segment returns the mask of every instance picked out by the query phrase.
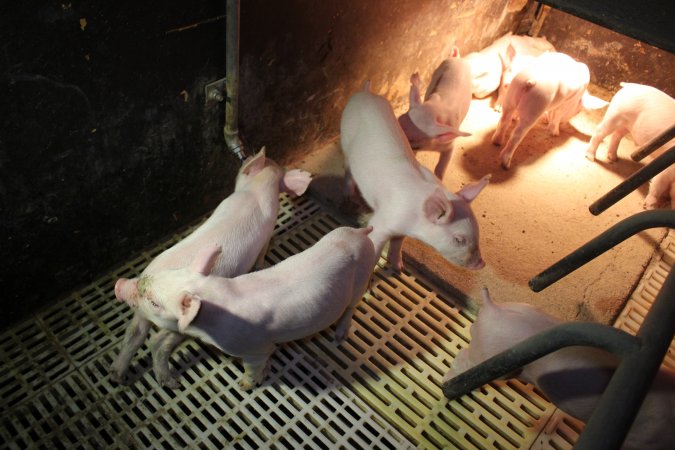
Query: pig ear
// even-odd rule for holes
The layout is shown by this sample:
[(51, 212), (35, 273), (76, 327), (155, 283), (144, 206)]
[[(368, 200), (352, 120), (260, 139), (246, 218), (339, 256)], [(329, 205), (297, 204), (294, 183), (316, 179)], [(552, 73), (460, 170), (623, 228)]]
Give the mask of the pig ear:
[(475, 183), (469, 184), (464, 187), (456, 193), (466, 201), (470, 202), (474, 200), (478, 195), (488, 184), (492, 174), (487, 174), (482, 179)]
[(437, 117), (434, 127), (434, 133), (435, 137), (438, 141), (442, 143), (446, 143), (451, 141), (457, 137), (461, 136), (463, 137), (467, 136), (471, 136), (471, 133), (464, 132), (452, 126), (445, 124), (441, 123)]
[(266, 149), (264, 145), (259, 152), (255, 155), (246, 159), (243, 164), (241, 169), (241, 173), (252, 176), (258, 173), (264, 168), (265, 164), (265, 157)]
[(425, 201), (423, 207), (425, 217), (431, 222), (438, 225), (450, 223), (453, 216), (453, 209), (451, 204), (448, 200), (443, 190), (438, 187)]
[(293, 169), (286, 171), (280, 182), (280, 190), (286, 193), (299, 196), (303, 195), (311, 181), (312, 173), (299, 169)]
[(180, 332), (183, 332), (195, 318), (201, 306), (201, 300), (196, 296), (189, 293), (185, 292), (181, 300), (180, 309), (178, 319), (178, 328)]
[(204, 275), (209, 275), (217, 259), (221, 252), (221, 246), (216, 244), (212, 244), (202, 248), (197, 254), (193, 260), (190, 267), (192, 271)]
[(515, 48), (510, 44), (506, 47), (506, 51), (504, 55), (503, 56), (500, 52), (499, 54), (502, 64), (503, 69), (506, 70), (505, 69), (510, 67), (516, 54)]

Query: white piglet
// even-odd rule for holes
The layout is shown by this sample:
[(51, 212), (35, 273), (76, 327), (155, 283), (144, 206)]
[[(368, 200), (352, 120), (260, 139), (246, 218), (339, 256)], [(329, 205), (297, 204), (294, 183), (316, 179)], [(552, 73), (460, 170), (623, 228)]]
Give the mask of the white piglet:
[(455, 47), (452, 52), (450, 58), (444, 60), (434, 72), (430, 83), (425, 94), (424, 102), (421, 101), (421, 81), (418, 73), (414, 73), (411, 78), (410, 100), (409, 111), (399, 117), (399, 122), (413, 149), (419, 149), (424, 148), (440, 152), (439, 160), (434, 172), (438, 178), (442, 179), (451, 157), (455, 138), (459, 136), (469, 136), (470, 134), (460, 130), (460, 126), (467, 114), (471, 101), (471, 77), (469, 64), (460, 58), (459, 50)]
[[(611, 134), (610, 142), (607, 148), (607, 158), (611, 161), (617, 161), (617, 151), (621, 140), (626, 134), (630, 134), (636, 145), (641, 146), (657, 136), (675, 123), (675, 99), (663, 92), (651, 86), (629, 83), (621, 83), (622, 88), (614, 95), (602, 120), (597, 127), (586, 151), (586, 157), (594, 161), (599, 144), (605, 137)], [(654, 209), (670, 199), (670, 206), (675, 209), (675, 166), (672, 166), (653, 177), (643, 206)], [(652, 154), (654, 158), (675, 144), (675, 139), (673, 139)]]
[[(500, 88), (500, 98), (502, 98), (500, 85), (504, 72), (515, 62), (521, 69), (525, 59), (538, 56), (547, 51), (555, 51), (555, 47), (542, 37), (533, 37), (522, 35), (514, 35), (509, 32), (478, 52), (473, 52), (465, 56), (465, 60), (470, 64), (472, 83), (472, 94), (478, 98), (484, 98)], [(511, 45), (511, 54), (507, 48)], [(519, 61), (522, 56), (523, 60)]]
[(565, 54), (556, 52), (547, 52), (535, 59), (514, 77), (506, 93), (502, 114), (492, 139), (493, 144), (502, 145), (514, 114), (518, 116), (518, 123), (500, 153), (501, 164), (504, 169), (508, 169), (515, 151), (524, 138), (540, 117), (547, 113), (549, 132), (555, 136), (559, 135), (559, 125), (568, 121), (581, 110), (584, 96), (590, 77), (588, 67)]
[(365, 82), (363, 90), (352, 95), (343, 112), (341, 122), (341, 146), (346, 159), (347, 170), (346, 177), (348, 190), (353, 193), (357, 185), (364, 199), (374, 211), (369, 223), (374, 229), (371, 237), (378, 255), (390, 240), (388, 259), (393, 268), (400, 271), (403, 266), (401, 253), (403, 238), (409, 236), (421, 240), (434, 248), (447, 260), (457, 265), (475, 269), (483, 268), (484, 264), (480, 254), (478, 225), (470, 206), (471, 202), (489, 182), (489, 175), (474, 184), (468, 185), (455, 194), (446, 190), (438, 178), (416, 160), (409, 143), (394, 114), (390, 104), (385, 98), (369, 92), (369, 83)]
[[(234, 192), (220, 203), (209, 218), (186, 238), (157, 256), (144, 270), (141, 275), (142, 279), (163, 270), (184, 268), (190, 264), (200, 249), (209, 244), (219, 245), (223, 251), (221, 255), (215, 262), (211, 273), (221, 276), (232, 277), (246, 273), (251, 270), (256, 262), (261, 265), (277, 219), (280, 191), (299, 196), (304, 193), (311, 180), (311, 175), (306, 171), (295, 169), (286, 171), (266, 156), (264, 146), (259, 153), (245, 161), (237, 176)], [(169, 356), (183, 338), (173, 321), (165, 322), (152, 315), (146, 315), (144, 309), (138, 309), (129, 325), (119, 354), (111, 367), (113, 381), (123, 383), (128, 381), (128, 368), (132, 358), (147, 336), (152, 322), (161, 328), (151, 343), (155, 376), (160, 384), (170, 387), (178, 387), (179, 383), (172, 375), (169, 366)], [(119, 300), (126, 300), (117, 283), (114, 289)]]
[[(589, 419), (620, 360), (615, 356), (597, 348), (574, 346), (558, 350), (523, 367), (519, 373), (510, 375), (535, 385), (560, 409), (582, 421)], [(470, 330), (471, 340), (468, 348), (460, 351), (444, 381), (448, 380), (538, 333), (562, 323), (560, 319), (547, 314), (530, 305), (522, 303), (512, 303), (498, 304), (492, 301), (486, 288), (482, 290), (483, 303), (476, 320)], [(675, 438), (675, 372), (661, 368), (641, 407), (633, 425), (624, 443), (624, 449), (662, 449), (671, 448)]]
[(209, 274), (220, 252), (220, 247), (212, 245), (204, 248), (196, 257), (190, 268), (160, 271), (137, 280), (119, 280), (116, 292), (130, 304), (159, 322), (171, 324), (181, 332), (198, 338), (217, 347), (226, 353), (243, 359), (245, 372), (240, 382), (241, 388), (249, 390), (262, 381), (267, 371), (269, 358), (277, 344), (306, 337), (321, 331), (337, 321), (336, 338), (339, 342), (346, 337), (350, 326), (353, 309), (362, 297), (367, 288), (375, 261), (374, 247), (368, 235), (372, 228), (353, 228), (343, 227), (331, 231), (310, 248), (269, 268), (232, 278), (224, 278)]

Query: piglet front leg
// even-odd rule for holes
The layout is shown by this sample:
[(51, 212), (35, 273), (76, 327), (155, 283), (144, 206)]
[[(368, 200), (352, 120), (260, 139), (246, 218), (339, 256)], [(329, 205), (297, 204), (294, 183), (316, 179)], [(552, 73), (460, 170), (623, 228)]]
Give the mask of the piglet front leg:
[(153, 362), (153, 369), (157, 382), (162, 386), (172, 389), (177, 389), (181, 386), (178, 378), (172, 372), (169, 365), (169, 360), (171, 355), (177, 346), (184, 340), (184, 336), (178, 333), (165, 329), (161, 329), (154, 337), (151, 341), (150, 345)]
[(244, 373), (239, 382), (239, 386), (244, 390), (247, 391), (251, 390), (261, 383), (269, 371), (269, 359), (273, 350), (263, 354), (256, 354), (248, 355), (242, 358), (244, 369)]
[(131, 322), (128, 326), (122, 343), (121, 350), (111, 367), (111, 380), (116, 383), (123, 384), (129, 384), (128, 370), (131, 360), (137, 351), (141, 346), (145, 340), (151, 327), (151, 322), (144, 318), (140, 313), (136, 312), (133, 317)]

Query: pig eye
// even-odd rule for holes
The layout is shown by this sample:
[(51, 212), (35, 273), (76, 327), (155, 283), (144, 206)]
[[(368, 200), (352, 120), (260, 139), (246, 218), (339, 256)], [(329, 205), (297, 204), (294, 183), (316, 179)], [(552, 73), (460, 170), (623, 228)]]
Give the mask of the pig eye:
[(159, 308), (159, 306), (155, 301), (150, 298), (147, 299), (149, 303), (150, 303), (152, 307), (157, 308)]
[(453, 236), (453, 238), (454, 243), (458, 246), (465, 246), (467, 242), (467, 240), (465, 236), (460, 235), (457, 235)]

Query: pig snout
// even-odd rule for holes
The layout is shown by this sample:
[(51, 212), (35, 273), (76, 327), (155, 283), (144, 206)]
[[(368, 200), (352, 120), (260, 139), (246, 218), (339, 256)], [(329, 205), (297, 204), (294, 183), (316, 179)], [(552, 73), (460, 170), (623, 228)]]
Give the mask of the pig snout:
[(465, 266), (470, 269), (477, 270), (481, 269), (485, 267), (485, 262), (479, 254), (477, 258), (474, 258)]
[(118, 279), (115, 285), (114, 290), (116, 298), (120, 301), (125, 301), (133, 306), (137, 306), (138, 302), (138, 297), (137, 280), (133, 280), (122, 278)]

